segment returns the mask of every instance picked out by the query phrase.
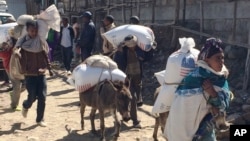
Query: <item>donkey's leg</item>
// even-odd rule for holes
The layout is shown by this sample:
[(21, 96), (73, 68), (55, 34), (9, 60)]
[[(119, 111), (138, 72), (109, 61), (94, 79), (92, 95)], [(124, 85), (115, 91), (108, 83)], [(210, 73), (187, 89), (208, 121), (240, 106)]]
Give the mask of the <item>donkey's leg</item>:
[(105, 141), (105, 127), (104, 114), (104, 110), (100, 109), (99, 108), (100, 121), (101, 135), (101, 140), (104, 141)]
[(82, 102), (81, 103), (80, 111), (81, 117), (81, 129), (84, 130), (84, 114), (86, 105)]
[(121, 122), (118, 117), (117, 114), (117, 113), (116, 109), (113, 109), (112, 112), (113, 117), (115, 121), (115, 131), (113, 135), (113, 140), (116, 141), (118, 139), (120, 132)]
[(94, 134), (97, 134), (95, 127), (95, 123), (94, 123), (96, 111), (96, 109), (94, 108), (91, 109), (90, 117), (91, 127), (92, 131), (90, 131)]

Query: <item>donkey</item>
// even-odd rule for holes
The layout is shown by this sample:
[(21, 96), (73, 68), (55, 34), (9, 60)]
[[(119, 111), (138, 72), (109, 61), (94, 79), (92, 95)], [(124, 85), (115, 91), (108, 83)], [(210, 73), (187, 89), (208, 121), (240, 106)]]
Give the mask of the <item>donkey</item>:
[(101, 82), (92, 88), (84, 92), (80, 93), (79, 92), (80, 102), (81, 109), (80, 107), (81, 119), (81, 127), (83, 131), (84, 129), (84, 114), (86, 105), (91, 107), (90, 119), (91, 123), (92, 133), (96, 134), (96, 131), (94, 122), (96, 110), (100, 111), (99, 112), (100, 117), (101, 139), (103, 141), (105, 141), (105, 132), (104, 113), (109, 110), (112, 114), (114, 118), (115, 122), (115, 132), (113, 136), (114, 140), (117, 140), (119, 136), (120, 131), (121, 121), (118, 117), (117, 112), (118, 111), (121, 115), (123, 119), (122, 120), (126, 122), (130, 120), (130, 104), (132, 97), (129, 88), (129, 80), (125, 79), (125, 83), (120, 81), (120, 82), (116, 81), (114, 82), (107, 80), (103, 80), (105, 81)]
[[(166, 122), (169, 112), (163, 112), (165, 113), (161, 113), (156, 117), (155, 118), (155, 124), (153, 133), (153, 137), (154, 141), (158, 141), (157, 135), (158, 133), (158, 129), (160, 125), (161, 129), (161, 130), (163, 134)], [(161, 87), (159, 87), (155, 90), (154, 97), (154, 102), (155, 102), (160, 91)]]

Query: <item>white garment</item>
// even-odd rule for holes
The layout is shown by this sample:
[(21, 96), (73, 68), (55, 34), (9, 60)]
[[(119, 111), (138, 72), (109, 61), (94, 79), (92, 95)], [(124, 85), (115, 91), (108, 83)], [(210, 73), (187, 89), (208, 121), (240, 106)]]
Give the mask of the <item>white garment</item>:
[(177, 96), (173, 102), (171, 106), (169, 116), (165, 127), (164, 136), (167, 137), (168, 141), (192, 141), (194, 135), (199, 127), (200, 122), (209, 111), (210, 104), (209, 106), (206, 101), (206, 100), (202, 94), (201, 95), (183, 96)]
[[(195, 134), (199, 127), (200, 123), (205, 116), (209, 113), (209, 110), (211, 106), (207, 102), (208, 97), (209, 99), (209, 94), (204, 91), (204, 96), (203, 93), (191, 95), (186, 94), (186, 96), (179, 95), (175, 95), (175, 97), (171, 106), (169, 114), (165, 128), (164, 135), (168, 140), (169, 141), (192, 141), (193, 138)], [(198, 66), (206, 69), (217, 75), (222, 75), (226, 76), (228, 75), (228, 71), (226, 67), (224, 65), (221, 72), (217, 72), (208, 66), (206, 62), (200, 60), (196, 62)], [(223, 89), (215, 85), (213, 86), (216, 92), (223, 91)], [(192, 91), (196, 91), (200, 88), (196, 88)]]
[(62, 31), (63, 29), (62, 34), (61, 45), (64, 47), (71, 47), (72, 46), (71, 35), (70, 37), (70, 32), (69, 28), (68, 30), (69, 26), (65, 27), (63, 27)]

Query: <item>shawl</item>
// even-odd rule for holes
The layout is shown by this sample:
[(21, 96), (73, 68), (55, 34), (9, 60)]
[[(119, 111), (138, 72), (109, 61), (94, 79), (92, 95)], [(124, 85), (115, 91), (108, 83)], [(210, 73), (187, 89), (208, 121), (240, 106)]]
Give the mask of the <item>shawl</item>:
[(20, 47), (25, 50), (31, 52), (36, 53), (40, 52), (44, 50), (47, 54), (48, 52), (48, 46), (46, 42), (47, 41), (42, 40), (39, 36), (34, 37), (36, 38), (31, 38), (27, 35), (24, 36), (18, 39), (17, 44), (16, 42), (16, 47)]

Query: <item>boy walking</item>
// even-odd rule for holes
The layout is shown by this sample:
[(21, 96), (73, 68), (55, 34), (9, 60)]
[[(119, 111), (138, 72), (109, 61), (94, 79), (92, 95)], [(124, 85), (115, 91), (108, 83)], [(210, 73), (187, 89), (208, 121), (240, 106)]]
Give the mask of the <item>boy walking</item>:
[(50, 69), (50, 65), (48, 58), (48, 46), (45, 41), (44, 43), (38, 35), (38, 25), (36, 21), (28, 21), (26, 24), (27, 31), (27, 35), (23, 36), (24, 37), (19, 38), (16, 44), (16, 48), (21, 48), (20, 54), (21, 54), (20, 62), (21, 66), (21, 70), (25, 77), (26, 84), (26, 88), (28, 92), (28, 94), (27, 101), (26, 99), (23, 103), (22, 115), (26, 118), (27, 116), (28, 110), (36, 100), (38, 100), (37, 109), (37, 115), (36, 120), (37, 124), (45, 128), (46, 124), (44, 121), (45, 101), (46, 101), (47, 89), (46, 78), (45, 73), (48, 68), (51, 76), (53, 75), (53, 74)]

